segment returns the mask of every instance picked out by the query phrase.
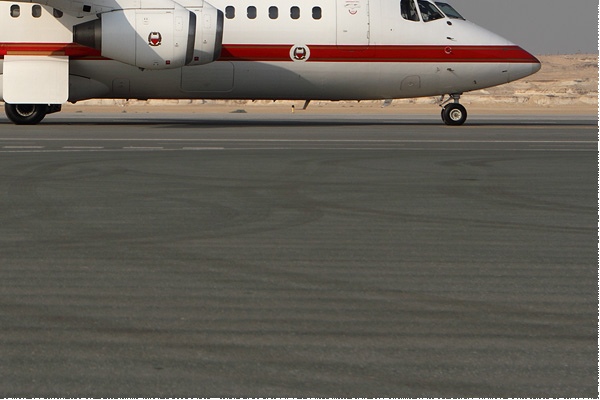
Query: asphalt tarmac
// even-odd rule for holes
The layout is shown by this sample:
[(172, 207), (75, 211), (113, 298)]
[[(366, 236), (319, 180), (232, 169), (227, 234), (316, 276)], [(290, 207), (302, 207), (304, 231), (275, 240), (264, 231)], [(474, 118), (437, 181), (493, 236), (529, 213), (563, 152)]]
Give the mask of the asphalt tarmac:
[(598, 397), (598, 233), (597, 121), (557, 117), (471, 118), (464, 127), (446, 127), (435, 118), (309, 115), (298, 113), (284, 116), (224, 115), (55, 114), (36, 127), (17, 127), (0, 118), (0, 397)]

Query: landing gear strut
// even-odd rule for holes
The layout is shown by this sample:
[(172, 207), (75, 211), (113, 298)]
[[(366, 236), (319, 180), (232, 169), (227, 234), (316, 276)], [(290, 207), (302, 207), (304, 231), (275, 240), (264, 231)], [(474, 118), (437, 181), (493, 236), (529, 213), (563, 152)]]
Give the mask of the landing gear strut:
[[(466, 108), (459, 103), (461, 93), (456, 94), (451, 94), (449, 99), (443, 102), (443, 96), (440, 102), (440, 106), (442, 107), (441, 115), (443, 122), (447, 125), (456, 126), (464, 124), (467, 118), (467, 113)], [(453, 99), (454, 103), (450, 103)]]
[(7, 117), (14, 123), (18, 125), (35, 125), (42, 121), (47, 114), (61, 111), (61, 105), (35, 104), (11, 104), (5, 103), (5, 112)]

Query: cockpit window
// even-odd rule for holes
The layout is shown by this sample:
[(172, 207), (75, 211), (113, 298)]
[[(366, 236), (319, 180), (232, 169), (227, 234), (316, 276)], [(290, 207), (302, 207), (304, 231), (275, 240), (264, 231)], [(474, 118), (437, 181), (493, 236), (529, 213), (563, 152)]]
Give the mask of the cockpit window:
[(419, 17), (413, 0), (401, 0), (400, 4), (401, 8), (401, 14), (404, 19), (412, 21), (419, 21)]
[(443, 14), (433, 4), (428, 1), (424, 0), (417, 0), (420, 12), (421, 12), (421, 16), (424, 22), (427, 22), (435, 20), (444, 18)]
[(437, 2), (435, 3), (448, 18), (457, 19), (464, 19), (452, 6), (446, 3), (442, 2)]

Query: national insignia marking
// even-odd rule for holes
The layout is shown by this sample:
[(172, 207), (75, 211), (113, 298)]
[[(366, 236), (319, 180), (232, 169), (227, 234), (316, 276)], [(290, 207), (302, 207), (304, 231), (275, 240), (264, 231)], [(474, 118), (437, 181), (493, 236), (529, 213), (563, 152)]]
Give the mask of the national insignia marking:
[(290, 50), (290, 58), (294, 61), (307, 61), (310, 56), (310, 51), (308, 47), (304, 45), (294, 45)]
[(148, 37), (148, 44), (153, 47), (160, 46), (162, 42), (162, 35), (159, 33), (161, 32), (151, 32)]

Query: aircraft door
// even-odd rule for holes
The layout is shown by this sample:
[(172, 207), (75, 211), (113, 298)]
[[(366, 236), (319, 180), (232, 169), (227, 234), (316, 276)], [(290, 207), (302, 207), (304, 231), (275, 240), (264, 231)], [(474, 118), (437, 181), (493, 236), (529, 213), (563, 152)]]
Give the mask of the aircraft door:
[(336, 0), (337, 14), (337, 45), (369, 45), (370, 37), (369, 0)]

